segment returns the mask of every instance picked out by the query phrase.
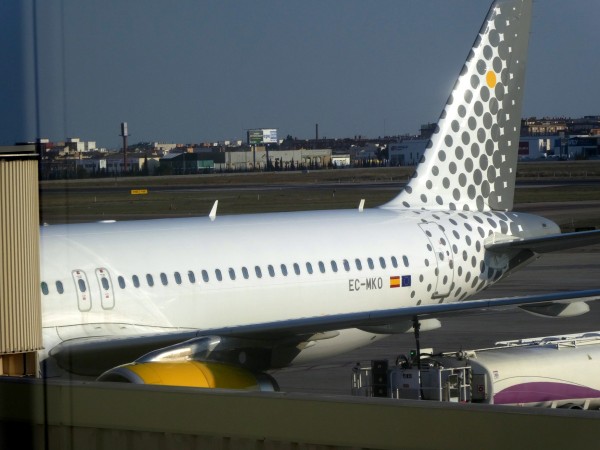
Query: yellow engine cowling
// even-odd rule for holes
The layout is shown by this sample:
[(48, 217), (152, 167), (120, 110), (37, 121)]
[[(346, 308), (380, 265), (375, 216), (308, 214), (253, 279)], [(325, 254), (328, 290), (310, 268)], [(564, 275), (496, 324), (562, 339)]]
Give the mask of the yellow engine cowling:
[(183, 361), (181, 362), (152, 362), (127, 364), (111, 369), (100, 376), (97, 381), (126, 382), (138, 384), (144, 384), (212, 388), (275, 391), (280, 390), (275, 380), (267, 374), (261, 373), (255, 374), (241, 367), (217, 362), (191, 361)]

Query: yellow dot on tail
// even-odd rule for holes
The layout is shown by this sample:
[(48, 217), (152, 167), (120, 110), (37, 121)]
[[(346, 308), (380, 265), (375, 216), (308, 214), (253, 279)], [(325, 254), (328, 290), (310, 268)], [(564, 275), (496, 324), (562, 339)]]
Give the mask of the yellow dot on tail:
[(493, 71), (488, 71), (486, 76), (486, 80), (489, 87), (493, 89), (495, 86), (497, 82), (496, 75)]

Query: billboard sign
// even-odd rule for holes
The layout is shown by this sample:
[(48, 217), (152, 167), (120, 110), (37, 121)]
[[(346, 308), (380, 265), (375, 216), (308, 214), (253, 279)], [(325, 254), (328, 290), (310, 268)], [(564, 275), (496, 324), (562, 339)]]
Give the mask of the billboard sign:
[(257, 129), (253, 130), (249, 130), (248, 133), (248, 143), (252, 145), (261, 144), (263, 135), (261, 129)]
[(267, 144), (272, 143), (277, 143), (277, 130), (275, 129), (263, 129), (263, 143)]
[(248, 131), (248, 143), (251, 145), (262, 144), (266, 144), (277, 143), (277, 129), (252, 129)]

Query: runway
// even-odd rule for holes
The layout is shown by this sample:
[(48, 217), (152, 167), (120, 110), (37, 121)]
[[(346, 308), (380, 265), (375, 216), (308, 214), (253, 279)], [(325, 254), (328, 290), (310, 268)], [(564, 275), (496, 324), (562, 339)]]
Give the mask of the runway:
[[(521, 310), (515, 310), (442, 319), (442, 328), (421, 334), (421, 347), (433, 347), (435, 351), (446, 351), (492, 347), (496, 341), (600, 330), (600, 301), (590, 303), (591, 311), (583, 316), (571, 318), (545, 318), (534, 316)], [(546, 255), (485, 291), (477, 298), (501, 297), (596, 288), (600, 288), (600, 245), (580, 250), (562, 252)], [(399, 354), (406, 354), (415, 345), (412, 334), (393, 336), (361, 349), (330, 359), (322, 364), (284, 369), (273, 374), (283, 391), (290, 392), (346, 395), (350, 393), (351, 370), (357, 361), (368, 361), (372, 359), (388, 359), (393, 363)]]

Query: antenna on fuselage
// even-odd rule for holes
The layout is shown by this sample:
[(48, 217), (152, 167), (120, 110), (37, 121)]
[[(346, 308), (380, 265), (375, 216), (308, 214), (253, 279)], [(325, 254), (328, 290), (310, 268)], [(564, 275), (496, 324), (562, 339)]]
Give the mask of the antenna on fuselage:
[(365, 199), (361, 199), (360, 203), (359, 204), (358, 211), (361, 212), (363, 211), (365, 202)]
[(218, 204), (218, 200), (216, 200), (209, 214), (209, 218), (213, 221), (215, 220), (217, 211)]

